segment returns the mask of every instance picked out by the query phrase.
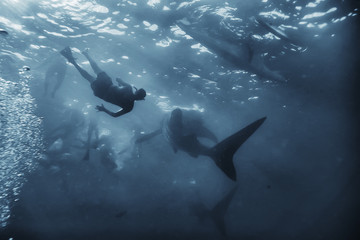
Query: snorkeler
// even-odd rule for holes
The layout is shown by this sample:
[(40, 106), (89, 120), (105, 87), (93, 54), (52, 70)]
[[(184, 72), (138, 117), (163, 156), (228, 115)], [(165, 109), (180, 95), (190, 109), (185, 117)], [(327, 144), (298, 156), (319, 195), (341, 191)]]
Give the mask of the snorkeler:
[(64, 80), (67, 68), (67, 64), (66, 63), (62, 58), (58, 56), (54, 56), (50, 61), (50, 65), (47, 69), (45, 74), (44, 89), (44, 96), (46, 96), (48, 91), (49, 84), (52, 79), (56, 79), (56, 82), (53, 89), (51, 93), (51, 97), (55, 98), (55, 94), (60, 87)]
[(94, 95), (108, 102), (118, 106), (123, 109), (117, 112), (112, 112), (105, 108), (103, 104), (96, 106), (97, 111), (102, 111), (108, 114), (113, 117), (118, 117), (123, 115), (131, 111), (134, 106), (134, 102), (140, 100), (145, 100), (146, 92), (143, 88), (139, 89), (135, 88), (135, 93), (133, 93), (131, 85), (123, 81), (119, 78), (115, 78), (119, 86), (113, 84), (112, 80), (105, 72), (101, 70), (85, 50), (82, 54), (88, 59), (93, 70), (97, 76), (96, 78), (92, 76), (78, 65), (72, 55), (71, 49), (67, 47), (60, 52), (79, 72), (84, 78), (90, 82)]
[(84, 145), (86, 149), (85, 156), (81, 159), (86, 161), (90, 160), (90, 155), (91, 149), (95, 149), (98, 153), (98, 158), (99, 158), (102, 165), (107, 169), (111, 171), (117, 168), (116, 159), (117, 155), (115, 151), (112, 146), (113, 139), (111, 136), (105, 135), (99, 136), (99, 131), (95, 120), (91, 118), (90, 119), (87, 132), (88, 136), (87, 140)]

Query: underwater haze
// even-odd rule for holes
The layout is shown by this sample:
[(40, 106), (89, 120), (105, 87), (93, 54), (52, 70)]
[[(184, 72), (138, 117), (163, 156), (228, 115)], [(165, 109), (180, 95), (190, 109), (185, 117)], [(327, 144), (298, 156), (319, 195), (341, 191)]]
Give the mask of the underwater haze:
[[(347, 0), (230, 0), (226, 1), (204, 0), (183, 1), (167, 0), (0, 0), (0, 239), (358, 239), (359, 213), (359, 99), (358, 95), (359, 37), (359, 2)], [(95, 96), (89, 83), (59, 51), (69, 46), (78, 65), (95, 76), (83, 50), (87, 52), (112, 79), (120, 78), (134, 87), (134, 91), (141, 88), (146, 89), (145, 101), (136, 101), (133, 110), (119, 117), (113, 117), (97, 109), (102, 104), (112, 112), (119, 111), (119, 107)], [(228, 171), (229, 166), (219, 160), (229, 148), (234, 148), (233, 160), (235, 175)], [(170, 122), (179, 109), (184, 121)], [(243, 145), (233, 137), (236, 132), (243, 137)]]

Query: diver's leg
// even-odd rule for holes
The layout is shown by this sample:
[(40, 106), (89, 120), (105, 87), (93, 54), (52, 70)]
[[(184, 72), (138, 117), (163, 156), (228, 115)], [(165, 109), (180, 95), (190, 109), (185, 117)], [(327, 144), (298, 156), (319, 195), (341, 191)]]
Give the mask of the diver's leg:
[(60, 52), (60, 53), (77, 69), (82, 76), (83, 77), (91, 83), (94, 81), (95, 81), (96, 78), (92, 76), (86, 71), (79, 66), (76, 62), (72, 55), (71, 50), (69, 47), (67, 47)]
[(47, 94), (50, 80), (50, 76), (51, 77), (49, 73), (47, 71), (45, 75), (44, 86), (44, 96), (48, 95)]
[(53, 64), (51, 65), (47, 68), (45, 75), (44, 86), (44, 96), (46, 96), (48, 92), (49, 85), (51, 85), (51, 83), (55, 77), (56, 71), (56, 66), (54, 66)]
[(92, 68), (96, 75), (104, 71), (100, 69), (97, 64), (90, 56), (87, 49), (82, 52), (82, 53), (88, 60), (89, 61)]
[(72, 63), (82, 76), (83, 77), (91, 83), (96, 80), (96, 78), (92, 76), (86, 71), (83, 69), (74, 61), (73, 63)]
[(89, 157), (91, 146), (92, 148), (91, 143), (92, 135), (96, 136), (95, 137), (95, 141), (97, 145), (98, 136), (98, 132), (97, 134), (98, 129), (96, 125), (96, 123), (94, 119), (90, 119), (90, 122), (88, 128), (88, 136), (86, 144), (86, 150), (85, 154), (83, 158), (83, 160), (89, 160), (90, 156)]
[(54, 99), (55, 95), (55, 94), (60, 87), (64, 79), (65, 75), (61, 73), (58, 72), (56, 78), (56, 83), (51, 94), (51, 95)]
[(67, 67), (66, 62), (59, 62), (58, 66), (57, 64), (56, 75), (56, 83), (53, 89), (52, 93), (52, 97), (56, 96), (55, 95), (55, 94), (62, 84), (66, 74)]
[(86, 71), (79, 66), (75, 61), (74, 57), (72, 56), (71, 49), (68, 47), (67, 47), (60, 51), (61, 55), (63, 55), (69, 62), (70, 63), (78, 70), (82, 77), (89, 81), (91, 84), (94, 80), (95, 81), (96, 78), (92, 76)]

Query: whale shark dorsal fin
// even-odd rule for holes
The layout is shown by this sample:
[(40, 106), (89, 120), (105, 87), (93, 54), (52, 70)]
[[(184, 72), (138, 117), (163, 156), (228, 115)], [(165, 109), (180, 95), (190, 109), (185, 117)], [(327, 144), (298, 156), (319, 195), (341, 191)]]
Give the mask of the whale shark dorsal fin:
[(226, 214), (230, 204), (234, 196), (237, 189), (237, 184), (226, 196), (217, 203), (211, 211), (212, 213), (212, 217), (215, 224), (221, 233), (222, 235), (226, 236), (225, 217)]

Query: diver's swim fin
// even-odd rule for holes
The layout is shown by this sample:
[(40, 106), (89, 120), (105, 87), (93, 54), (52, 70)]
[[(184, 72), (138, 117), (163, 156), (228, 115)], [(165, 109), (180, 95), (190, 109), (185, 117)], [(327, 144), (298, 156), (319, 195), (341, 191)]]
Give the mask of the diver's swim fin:
[(234, 196), (237, 189), (237, 186), (236, 186), (220, 201), (219, 201), (211, 211), (211, 216), (216, 226), (219, 230), (223, 236), (226, 236), (225, 218), (225, 215), (232, 200), (232, 199)]
[(257, 120), (252, 123), (219, 143), (210, 149), (209, 156), (214, 160), (216, 164), (228, 177), (234, 181), (236, 181), (236, 173), (235, 168), (233, 162), (233, 156), (235, 153), (246, 140), (259, 128), (266, 119), (266, 117)]
[(64, 56), (69, 62), (73, 62), (74, 60), (74, 58), (72, 54), (71, 50), (69, 46), (65, 47), (62, 51), (61, 49), (60, 54)]

